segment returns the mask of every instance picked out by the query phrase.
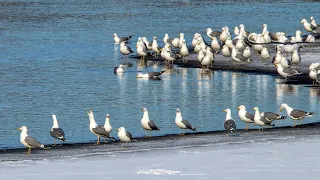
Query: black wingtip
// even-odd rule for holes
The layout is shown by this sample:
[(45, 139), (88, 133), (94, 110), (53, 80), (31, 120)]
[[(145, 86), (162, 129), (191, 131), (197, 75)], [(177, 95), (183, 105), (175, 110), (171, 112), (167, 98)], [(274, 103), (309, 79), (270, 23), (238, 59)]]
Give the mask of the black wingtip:
[(286, 119), (288, 117), (285, 116), (281, 116), (280, 119)]
[(309, 114), (310, 116), (316, 114), (313, 112), (308, 112), (308, 116)]

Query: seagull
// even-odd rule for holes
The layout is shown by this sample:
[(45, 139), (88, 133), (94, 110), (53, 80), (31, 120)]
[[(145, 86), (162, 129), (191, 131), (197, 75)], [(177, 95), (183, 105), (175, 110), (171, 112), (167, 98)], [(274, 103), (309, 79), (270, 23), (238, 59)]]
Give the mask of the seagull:
[(100, 144), (100, 137), (103, 137), (105, 142), (106, 142), (106, 138), (110, 139), (114, 141), (116, 140), (112, 137), (110, 135), (105, 129), (104, 126), (100, 125), (97, 125), (96, 121), (95, 121), (93, 113), (91, 109), (87, 112), (87, 113), (89, 117), (90, 124), (89, 125), (89, 129), (92, 133), (98, 137), (98, 139), (96, 143), (96, 144)]
[(114, 33), (113, 36), (114, 36), (114, 40), (115, 44), (118, 44), (125, 41), (127, 41), (133, 36), (123, 37), (118, 37), (117, 33)]
[(285, 77), (284, 83), (285, 82), (287, 81), (287, 77), (289, 77), (301, 74), (301, 73), (296, 70), (295, 70), (288, 68), (282, 67), (282, 65), (280, 64), (275, 64), (276, 68), (277, 66), (277, 71), (281, 76)]
[(305, 42), (316, 42), (315, 37), (311, 34), (309, 34), (305, 40)]
[(302, 23), (306, 31), (311, 32), (312, 32), (317, 29), (317, 27), (309, 23), (306, 19), (302, 19), (300, 23), (301, 25)]
[(211, 48), (214, 49), (217, 53), (221, 48), (221, 44), (216, 37), (212, 37)]
[(212, 39), (213, 37), (217, 37), (221, 35), (221, 32), (219, 31), (212, 31), (212, 29), (211, 28), (207, 28), (206, 31), (207, 36)]
[(136, 77), (137, 78), (145, 78), (156, 79), (160, 79), (160, 75), (164, 73), (166, 71), (164, 70), (160, 72), (149, 72), (144, 74), (142, 73), (138, 73)]
[(254, 123), (254, 115), (246, 111), (246, 107), (244, 105), (240, 105), (238, 108), (238, 114), (241, 120), (245, 122), (246, 124), (245, 130), (248, 130), (249, 128), (249, 123)]
[(150, 131), (150, 133), (154, 130), (158, 131), (160, 130), (152, 120), (149, 120), (149, 116), (147, 108), (142, 108), (143, 112), (144, 110), (143, 116), (141, 120), (141, 124), (142, 126), (146, 131), (146, 138), (148, 135), (148, 131)]
[(186, 46), (186, 42), (183, 38), (181, 49), (180, 47), (180, 53), (183, 59), (183, 61), (186, 61), (187, 63), (187, 56), (189, 55), (189, 51), (187, 45)]
[(247, 46), (244, 50), (243, 52), (243, 56), (247, 58), (250, 58), (252, 54), (250, 49), (251, 48)]
[(291, 63), (297, 65), (295, 64), (299, 64), (301, 62), (301, 58), (300, 54), (299, 54), (297, 49), (295, 49), (292, 53), (291, 59)]
[(55, 137), (54, 142), (54, 146), (56, 145), (55, 143), (55, 139), (57, 139), (61, 141), (61, 146), (63, 141), (64, 142), (66, 141), (64, 133), (64, 131), (59, 127), (57, 119), (55, 114), (53, 114), (52, 117), (53, 121), (53, 125), (50, 131), (50, 134), (54, 139)]
[(31, 148), (37, 148), (48, 149), (48, 147), (47, 146), (42, 144), (32, 137), (27, 134), (27, 128), (26, 126), (22, 126), (19, 128), (17, 128), (17, 130), (21, 130), (20, 138), (20, 142), (26, 147), (28, 147), (27, 155), (30, 155), (31, 153)]
[(120, 64), (119, 67), (115, 67), (114, 70), (114, 74), (120, 74), (124, 73), (124, 69), (122, 64)]
[(294, 42), (303, 42), (301, 35), (303, 33), (299, 30), (297, 30), (295, 34), (294, 40), (296, 41)]
[(228, 57), (232, 56), (231, 55), (231, 53), (229, 47), (228, 47), (225, 45), (224, 44), (221, 51), (223, 56)]
[[(121, 127), (117, 129), (118, 135), (119, 138), (121, 142), (125, 142), (126, 144), (126, 148), (127, 146), (128, 148), (127, 143), (132, 141), (133, 140), (134, 140), (130, 132), (125, 129), (124, 127)], [(122, 143), (122, 147), (123, 149), (123, 145)]]
[(224, 128), (228, 131), (232, 132), (232, 134), (235, 130), (236, 132), (236, 125), (234, 121), (231, 117), (231, 111), (230, 109), (226, 109), (222, 111), (226, 112), (226, 116), (224, 124)]
[(238, 52), (235, 47), (236, 46), (232, 46), (232, 50), (231, 55), (232, 59), (237, 62), (250, 62), (250, 59), (246, 57), (244, 57), (242, 53)]
[(136, 46), (138, 55), (141, 56), (141, 60), (144, 60), (145, 56), (150, 55), (149, 51), (147, 50), (145, 46), (142, 46), (142, 44), (139, 44)]
[(110, 115), (108, 114), (106, 114), (106, 117), (104, 127), (105, 131), (110, 134), (111, 130), (112, 132), (112, 127), (110, 123)]
[(255, 107), (251, 109), (255, 111), (254, 118), (254, 123), (260, 126), (259, 128), (259, 132), (261, 129), (261, 127), (263, 132), (263, 127), (261, 126), (275, 126), (275, 125), (270, 123), (273, 121), (268, 121), (266, 118), (262, 117), (261, 116), (260, 112), (258, 107)]
[(132, 49), (128, 46), (126, 46), (126, 44), (124, 41), (120, 43), (120, 53), (124, 55), (125, 58), (128, 57), (129, 54), (133, 53)]
[(156, 38), (156, 36), (154, 36), (153, 39), (152, 45), (152, 49), (155, 54), (155, 57), (158, 57), (159, 54), (161, 49), (158, 45)]
[(272, 63), (275, 64), (279, 64), (281, 61), (282, 57), (282, 53), (279, 49), (276, 54), (273, 58)]
[(296, 120), (300, 121), (299, 122), (299, 124), (301, 124), (300, 120), (306, 117), (310, 117), (315, 114), (313, 113), (315, 112), (307, 112), (300, 110), (296, 110), (292, 108), (285, 103), (283, 103), (282, 105), (281, 103), (280, 112), (281, 112), (283, 108), (286, 109), (288, 117), (289, 116), (293, 121), (294, 119), (294, 125), (293, 127), (297, 126), (296, 125)]
[(270, 54), (267, 48), (268, 47), (263, 47), (263, 48), (260, 55), (261, 55), (262, 58), (265, 59), (269, 60), (270, 58)]
[(180, 128), (180, 135), (184, 135), (186, 133), (182, 133), (181, 130), (182, 129), (190, 129), (194, 131), (196, 131), (196, 128), (189, 123), (188, 120), (183, 119), (179, 108), (178, 110), (177, 108), (176, 112), (176, 116), (175, 121), (176, 125)]

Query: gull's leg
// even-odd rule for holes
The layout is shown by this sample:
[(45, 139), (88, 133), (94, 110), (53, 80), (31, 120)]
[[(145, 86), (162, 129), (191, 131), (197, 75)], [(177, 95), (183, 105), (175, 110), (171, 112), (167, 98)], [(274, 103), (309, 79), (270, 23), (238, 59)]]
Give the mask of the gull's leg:
[(63, 141), (60, 141), (60, 146), (59, 144), (60, 148), (63, 144)]
[(146, 129), (146, 137), (148, 137), (148, 131)]
[(98, 137), (98, 139), (96, 143), (98, 146), (100, 143), (100, 136), (96, 136)]
[(124, 144), (125, 143), (121, 142), (122, 146), (122, 148), (124, 148)]
[(31, 147), (29, 147), (27, 153), (28, 157), (31, 153)]
[(127, 141), (126, 143), (126, 148), (128, 148)]
[(53, 141), (54, 141), (54, 142), (52, 146), (56, 146), (55, 137)]
[(108, 143), (108, 140), (107, 142), (105, 137), (104, 139), (104, 143)]

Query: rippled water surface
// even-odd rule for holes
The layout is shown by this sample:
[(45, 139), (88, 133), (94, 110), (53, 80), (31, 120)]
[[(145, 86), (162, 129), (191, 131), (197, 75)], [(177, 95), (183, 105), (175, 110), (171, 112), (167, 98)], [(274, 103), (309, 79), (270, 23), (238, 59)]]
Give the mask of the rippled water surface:
[[(216, 71), (203, 75), (199, 70), (175, 67), (164, 74), (162, 80), (151, 81), (134, 78), (138, 70), (149, 71), (163, 69), (159, 65), (151, 63), (143, 67), (133, 59), (133, 67), (127, 69), (123, 76), (113, 75), (113, 67), (122, 62), (118, 45), (113, 44), (113, 33), (117, 32), (120, 36), (133, 35), (131, 46), (133, 50), (138, 36), (145, 36), (151, 39), (154, 35), (161, 41), (165, 32), (174, 37), (180, 32), (184, 32), (188, 43), (195, 32), (200, 32), (209, 27), (217, 30), (226, 25), (231, 29), (235, 26), (244, 23), (248, 31), (261, 31), (263, 23), (267, 23), (269, 28), (275, 31), (284, 31), (291, 35), (297, 29), (301, 29), (300, 20), (312, 16), (320, 20), (320, 3), (316, 1), (205, 1), (101, 1), (97, 0), (69, 1), (1, 1), (0, 28), (1, 49), (0, 68), (0, 148), (22, 147), (19, 141), (19, 134), (16, 128), (25, 125), (29, 127), (29, 134), (44, 143), (53, 143), (49, 133), (52, 123), (51, 115), (55, 113), (67, 136), (68, 142), (85, 142), (97, 139), (88, 129), (89, 121), (85, 111), (92, 107), (97, 123), (102, 124), (108, 112), (111, 116), (111, 122), (114, 127), (124, 126), (135, 136), (144, 136), (140, 123), (142, 115), (141, 107), (149, 108), (150, 117), (162, 130), (152, 134), (159, 135), (180, 132), (174, 123), (176, 107), (181, 109), (183, 117), (203, 131), (222, 130), (225, 116), (223, 109), (230, 108), (239, 128), (243, 128), (244, 124), (237, 118), (236, 107), (243, 103), (250, 109), (255, 106), (265, 111), (278, 111), (281, 103), (285, 102), (296, 108), (320, 112), (319, 90), (299, 85), (278, 84), (273, 76)], [(292, 125), (291, 119), (275, 123), (278, 125)], [(303, 120), (303, 122), (320, 121), (318, 116)]]

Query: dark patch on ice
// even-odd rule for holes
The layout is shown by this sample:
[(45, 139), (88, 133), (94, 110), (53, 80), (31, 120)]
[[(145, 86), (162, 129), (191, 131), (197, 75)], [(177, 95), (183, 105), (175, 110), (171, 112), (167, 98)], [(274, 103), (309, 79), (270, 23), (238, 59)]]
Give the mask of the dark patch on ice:
[(129, 153), (151, 151), (162, 149), (167, 149), (188, 147), (211, 146), (216, 146), (238, 144), (263, 142), (266, 141), (273, 141), (287, 139), (292, 139), (304, 137), (308, 138), (313, 135), (320, 135), (320, 122), (316, 122), (314, 123), (305, 124), (294, 127), (289, 126), (283, 127), (266, 128), (263, 132), (258, 132), (258, 129), (244, 130), (238, 130), (239, 136), (231, 136), (225, 131), (215, 131), (205, 132), (187, 133), (183, 136), (175, 134), (168, 134), (163, 136), (147, 137), (136, 137), (137, 141), (135, 142), (128, 143), (128, 148), (121, 148), (121, 144), (119, 141), (107, 143), (108, 144), (95, 145), (95, 141), (82, 143), (66, 144), (60, 147), (53, 147), (49, 150), (41, 150), (33, 149), (31, 156), (26, 156), (27, 149), (25, 148), (5, 149), (1, 150), (0, 162), (10, 162), (30, 160), (51, 160), (68, 159), (82, 157), (103, 155), (107, 156), (121, 152)]

